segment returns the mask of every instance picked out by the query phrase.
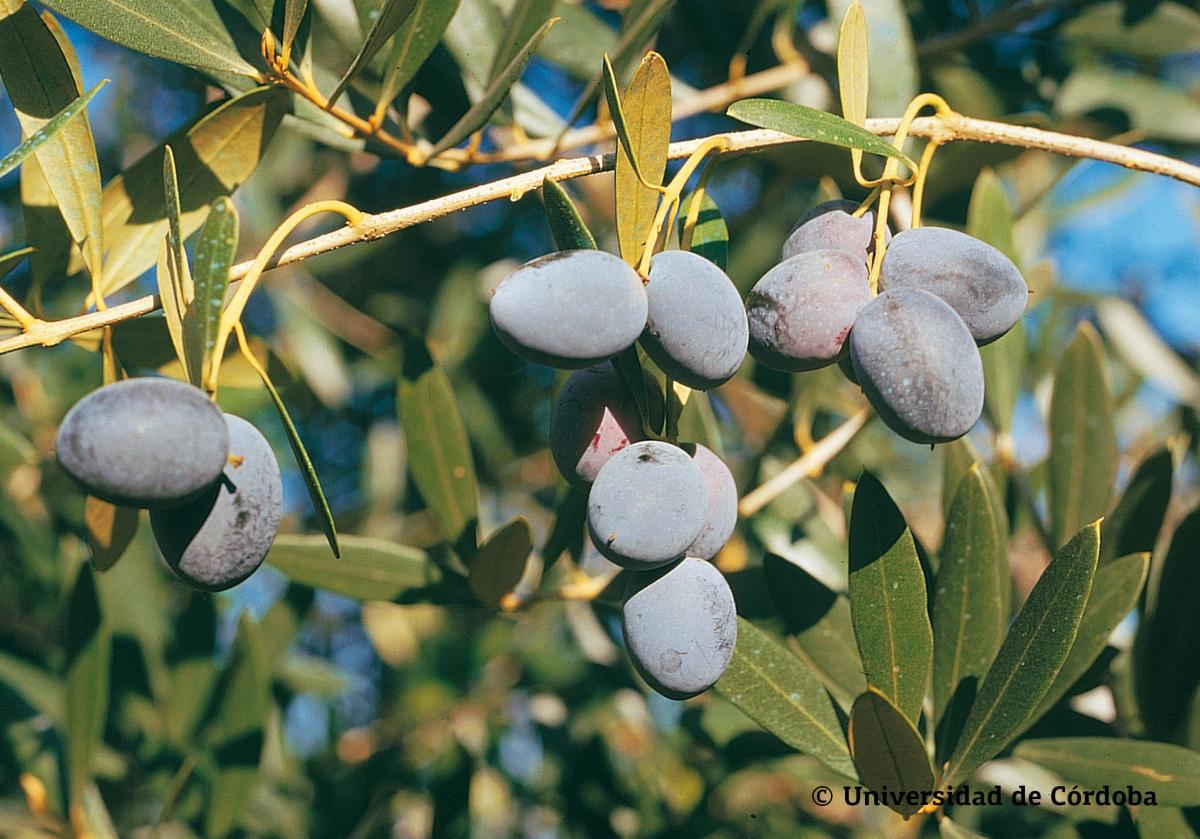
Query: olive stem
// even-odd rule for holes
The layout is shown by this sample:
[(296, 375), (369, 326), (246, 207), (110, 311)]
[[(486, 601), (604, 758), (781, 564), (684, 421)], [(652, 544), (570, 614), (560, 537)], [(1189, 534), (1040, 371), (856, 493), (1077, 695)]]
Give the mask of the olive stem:
[(815, 443), (812, 448), (773, 477), (745, 495), (738, 504), (739, 515), (745, 518), (751, 517), (801, 479), (818, 473), (851, 442), (872, 415), (870, 408), (863, 408)]
[(677, 208), (684, 187), (698, 166), (712, 153), (720, 154), (727, 146), (727, 139), (723, 134), (706, 139), (692, 151), (667, 187), (659, 203), (659, 207), (644, 245), (642, 256), (637, 267), (638, 273), (644, 277), (648, 276), (651, 261), (664, 228), (669, 218), (673, 218), (672, 207)]
[(0, 289), (0, 307), (3, 307), (20, 325), (25, 331), (31, 328), (39, 321), (14, 298), (5, 289)]
[(351, 227), (357, 226), (364, 218), (364, 214), (355, 207), (340, 201), (319, 201), (302, 207), (286, 219), (274, 232), (263, 246), (221, 315), (210, 365), (210, 372), (206, 387), (211, 395), (216, 393), (221, 361), (231, 332), (237, 327), (249, 298), (253, 292), (261, 275), (276, 252), (296, 227), (313, 216), (327, 212), (333, 212), (344, 216)]
[(918, 228), (921, 224), (925, 184), (933, 158), (940, 145), (938, 139), (931, 138), (925, 146), (918, 164), (918, 170), (914, 184), (912, 197), (911, 228)]
[[(907, 184), (920, 179), (921, 165), (909, 178), (901, 180), (897, 176), (900, 160), (896, 158), (889, 158), (878, 184), (881, 190), (873, 238), (874, 252), (869, 278), (870, 292), (872, 296), (878, 295), (878, 284), (887, 245), (887, 232), (888, 210), (893, 187), (898, 183)], [(907, 107), (893, 138), (893, 147), (901, 149), (918, 114), (924, 107), (933, 107), (940, 117), (955, 115), (943, 98), (933, 93), (924, 93), (915, 97)], [(928, 156), (922, 155), (922, 162), (927, 166), (932, 153)], [(929, 145), (936, 146), (936, 138), (930, 140)], [(914, 208), (919, 206), (914, 198)]]

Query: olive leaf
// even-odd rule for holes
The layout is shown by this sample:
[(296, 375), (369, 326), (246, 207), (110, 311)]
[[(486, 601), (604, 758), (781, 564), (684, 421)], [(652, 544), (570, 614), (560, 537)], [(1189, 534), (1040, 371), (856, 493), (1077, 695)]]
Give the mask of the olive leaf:
[(619, 141), (615, 166), (616, 192), (616, 219), (620, 252), (625, 261), (635, 265), (639, 262), (658, 207), (660, 193), (645, 184), (660, 185), (666, 169), (671, 126), (671, 83), (665, 61), (654, 51), (644, 57), (623, 98), (618, 95), (615, 77), (608, 56), (604, 57), (604, 90)]
[[(63, 109), (78, 101), (81, 90), (69, 56), (46, 23), (24, 0), (0, 0), (0, 73), (22, 129), (27, 137), (36, 138)], [(72, 119), (65, 120), (52, 135), (48, 135), (35, 151), (44, 175), (64, 220), (92, 275), (99, 279), (102, 275), (105, 245), (101, 208), (100, 175), (94, 139), (86, 113), (80, 112)]]
[(1099, 554), (1099, 526), (1098, 521), (1082, 529), (1060, 550), (1041, 576), (1011, 626), (977, 692), (943, 777), (945, 785), (958, 784), (985, 762), (999, 753), (1024, 728), (1066, 661), (1075, 640), (1093, 582)]
[(1141, 462), (1114, 509), (1103, 521), (1100, 560), (1101, 564), (1129, 554), (1152, 551), (1156, 545), (1171, 498), (1174, 472), (1172, 453), (1165, 447), (1153, 453)]
[(849, 602), (845, 596), (831, 590), (797, 564), (769, 552), (763, 558), (763, 573), (769, 591), (788, 633), (788, 647), (820, 676), (826, 688), (839, 703), (848, 709), (856, 697), (867, 689), (862, 663), (855, 641)]
[(927, 607), (926, 583), (914, 541), (902, 514), (884, 487), (872, 473), (864, 472), (855, 490), (849, 528), (849, 601), (856, 639), (868, 684), (877, 688), (915, 723), (919, 715), (932, 669), (933, 641)]
[(1136, 553), (1098, 566), (1092, 591), (1090, 595), (1071, 651), (1050, 688), (1030, 718), (1030, 724), (1035, 722), (1055, 705), (1087, 671), (1103, 650), (1116, 627), (1136, 605), (1147, 577), (1150, 565), (1150, 553)]
[(1085, 524), (1105, 515), (1118, 467), (1118, 456), (1112, 399), (1106, 382), (1102, 344), (1093, 327), (1084, 322), (1078, 329), (1055, 370), (1049, 415), (1050, 449), (1048, 464), (1048, 485), (1052, 535), (1059, 544)]
[(1154, 791), (1159, 806), (1193, 807), (1200, 804), (1200, 753), (1172, 744), (1099, 737), (1061, 737), (1030, 740), (1019, 745), (1014, 752), (1015, 756), (1046, 767), (1069, 781), (1093, 790), (1108, 786), (1115, 788), (1129, 786), (1143, 792)]
[(339, 540), (335, 521), (314, 466), (301, 438), (279, 393), (269, 376), (265, 365), (255, 363), (255, 367), (263, 384), (266, 388), (281, 420), (291, 449), (305, 483), (311, 501), (329, 548), (335, 557), (340, 557)]
[[(865, 18), (866, 35), (870, 45), (869, 90), (868, 109), (877, 114), (901, 114), (918, 92), (919, 77), (916, 52), (908, 13), (902, 0), (872, 0), (866, 5), (868, 12)], [(829, 19), (834, 21), (843, 19), (854, 0), (826, 0)]]
[(522, 46), (528, 42), (542, 25), (551, 17), (556, 5), (556, 0), (518, 0), (513, 5), (510, 13), (504, 21), (500, 42), (497, 46), (488, 75), (489, 81), (495, 81), (503, 72), (505, 68), (521, 50)]
[(931, 791), (935, 783), (935, 777), (923, 739), (909, 718), (878, 690), (869, 688), (854, 701), (849, 717), (848, 738), (852, 758), (864, 786), (883, 795), (888, 806), (906, 818), (920, 810), (922, 804), (908, 801), (897, 802), (886, 796), (887, 792), (922, 793)]
[(459, 0), (417, 0), (412, 12), (397, 31), (387, 61), (387, 69), (384, 75), (376, 113), (380, 116), (403, 89), (410, 84), (420, 68), (433, 52), (459, 6)]
[(308, 0), (285, 0), (284, 13), (283, 34), (281, 48), (284, 53), (290, 53), (292, 47), (298, 34), (308, 9)]
[(47, 0), (44, 5), (103, 37), (130, 49), (170, 61), (204, 69), (251, 77), (257, 76), (257, 70), (243, 58), (239, 45), (223, 21), (216, 0), (182, 0), (166, 3), (161, 0)]
[(1163, 739), (1175, 739), (1188, 716), (1200, 681), (1200, 660), (1191, 653), (1200, 645), (1200, 624), (1196, 620), (1195, 606), (1200, 593), (1200, 576), (1195, 569), (1196, 558), (1200, 553), (1200, 507), (1193, 507), (1175, 529), (1167, 552), (1155, 574), (1157, 581), (1148, 596), (1144, 614), (1138, 626), (1133, 657), (1138, 706), (1148, 736)]
[(435, 363), (421, 341), (411, 338), (405, 340), (403, 366), (398, 388), (398, 412), (408, 445), (410, 470), (414, 481), (438, 524), (444, 538), (468, 557), (476, 548), (478, 508), (478, 490), (470, 445), (452, 385), (443, 369)]
[(483, 126), (500, 105), (521, 76), (528, 62), (544, 37), (560, 18), (550, 18), (536, 31), (466, 112), (433, 146), (428, 157), (435, 157), (442, 152), (457, 145)]
[(752, 623), (739, 616), (735, 651), (724, 674), (715, 686), (717, 692), (789, 746), (816, 758), (831, 769), (850, 778), (856, 777), (856, 771), (835, 706), (816, 675), (807, 666)]
[(163, 170), (164, 203), (168, 223), (166, 237), (160, 250), (157, 268), (157, 281), (160, 301), (174, 348), (189, 382), (198, 386), (201, 380), (195, 377), (188, 363), (184, 345), (183, 324), (183, 314), (190, 302), (193, 292), (190, 271), (181, 233), (179, 194), (177, 176), (172, 149), (168, 146), (164, 149)]
[(207, 381), (217, 335), (217, 330), (238, 243), (238, 216), (236, 208), (230, 199), (223, 196), (214, 201), (196, 242), (194, 261), (193, 294), (184, 312), (182, 326), (183, 332), (184, 360), (191, 381), (198, 383)]
[(935, 641), (933, 675), (934, 717), (940, 720), (964, 681), (975, 684), (982, 678), (1000, 645), (1009, 620), (1007, 591), (1011, 586), (1004, 538), (1005, 532), (997, 518), (997, 502), (979, 464), (975, 462), (959, 482), (947, 519), (933, 599), (932, 624)]
[(110, 81), (106, 79), (99, 82), (85, 93), (48, 120), (43, 127), (32, 136), (25, 140), (0, 160), (0, 177), (4, 176), (15, 169), (29, 156), (45, 143), (52, 139), (64, 129), (68, 122), (81, 113), (96, 95)]
[(360, 49), (328, 98), (328, 102), (336, 102), (349, 85), (362, 69), (369, 64), (374, 57), (412, 14), (417, 4), (417, 0), (384, 0), (374, 20)]
[(236, 190), (256, 168), (282, 120), (288, 104), (288, 97), (276, 89), (263, 87), (225, 101), (148, 153), (105, 187), (102, 200), (105, 243), (109, 250), (105, 267), (104, 291), (109, 294), (126, 286), (154, 264), (168, 227), (162, 184), (163, 159), (167, 145), (172, 148), (177, 169), (181, 210), (180, 234), (185, 240), (204, 223), (213, 201)]
[(558, 250), (596, 249), (596, 241), (570, 197), (562, 186), (548, 178), (544, 178), (542, 186), (544, 209), (551, 232)]
[(420, 589), (438, 582), (438, 569), (419, 548), (401, 545), (370, 537), (344, 535), (339, 538), (341, 557), (336, 560), (330, 557), (327, 543), (319, 536), (282, 535), (276, 538), (266, 561), (296, 583), (326, 590), (348, 597), (361, 600), (396, 600), (411, 590)]
[(496, 609), (502, 608), (507, 598), (521, 580), (533, 546), (533, 536), (528, 521), (519, 517), (494, 532), (479, 548), (469, 564), (468, 584), (471, 590), (483, 605)]
[(769, 99), (744, 99), (730, 105), (726, 112), (729, 116), (755, 126), (775, 130), (808, 140), (850, 149), (857, 149), (879, 155), (897, 158), (915, 171), (917, 165), (900, 150), (853, 123), (831, 114), (794, 103)]
[[(855, 0), (849, 6), (842, 20), (837, 47), (837, 63), (839, 94), (843, 118), (856, 125), (864, 127), (867, 117), (868, 83), (869, 62), (868, 55), (868, 39), (865, 15), (860, 2)], [(858, 149), (851, 149), (852, 165), (857, 172), (861, 165), (862, 151)]]

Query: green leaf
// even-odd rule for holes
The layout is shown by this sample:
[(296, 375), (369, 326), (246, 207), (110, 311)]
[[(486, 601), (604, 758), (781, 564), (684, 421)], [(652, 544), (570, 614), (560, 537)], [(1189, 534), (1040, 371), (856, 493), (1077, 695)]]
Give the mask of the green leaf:
[(184, 345), (183, 324), (183, 315), (189, 302), (192, 291), (192, 282), (181, 232), (179, 194), (177, 176), (172, 149), (168, 146), (164, 149), (163, 168), (164, 204), (168, 221), (167, 234), (160, 252), (157, 269), (157, 282), (160, 301), (172, 343), (189, 382), (200, 386), (200, 379), (193, 376), (188, 364)]
[(596, 242), (594, 237), (579, 213), (575, 205), (563, 187), (549, 178), (545, 178), (542, 185), (543, 203), (548, 224), (558, 250), (587, 249), (596, 249)]
[[(101, 81), (60, 111), (46, 123), (43, 128), (20, 144), (0, 161), (0, 177), (4, 176), (15, 169), (24, 160), (46, 142), (57, 136), (73, 118), (81, 113), (100, 90), (108, 83), (107, 79)], [(0, 271), (4, 264), (0, 261)]]
[(222, 195), (229, 195), (252, 174), (264, 154), (287, 109), (287, 95), (264, 86), (227, 101), (157, 147), (106, 186), (102, 198), (105, 242), (109, 249), (105, 270), (105, 293), (111, 293), (127, 285), (154, 264), (168, 227), (162, 187), (164, 147), (170, 145), (176, 158), (181, 206), (181, 236), (186, 239), (200, 227), (209, 213), (212, 202)]
[(459, 6), (459, 0), (417, 0), (412, 12), (397, 32), (387, 62), (387, 66), (378, 100), (386, 108), (404, 88), (410, 84), (423, 64), (433, 52)]
[(998, 753), (1022, 730), (1059, 673), (1073, 646), (1096, 571), (1099, 547), (1099, 526), (1097, 522), (1084, 528), (1060, 550), (1041, 576), (1015, 619), (978, 691), (943, 778), (945, 785), (957, 784)]
[(849, 602), (846, 597), (832, 591), (798, 565), (768, 552), (763, 558), (763, 570), (767, 586), (789, 634), (789, 648), (817, 673), (826, 687), (838, 702), (848, 708), (855, 698), (867, 689), (860, 656), (855, 643)]
[[(24, 0), (0, 0), (0, 74), (25, 136), (34, 139), (47, 130), (55, 116), (79, 100), (81, 92), (69, 57), (49, 27)], [(104, 240), (101, 219), (100, 174), (95, 145), (87, 115), (81, 112), (75, 119), (68, 119), (34, 151), (64, 220), (92, 273), (101, 277), (104, 249)]]
[(1018, 321), (1008, 333), (979, 350), (983, 364), (985, 384), (985, 411), (988, 418), (998, 431), (1007, 434), (1011, 433), (1015, 405), (1021, 391), (1021, 379), (1026, 357), (1026, 337), (1022, 322)]
[(1098, 566), (1094, 584), (1069, 655), (1047, 693), (1030, 719), (1031, 725), (1051, 709), (1087, 671), (1104, 649), (1115, 628), (1136, 605), (1149, 571), (1150, 553), (1136, 553)]
[(888, 794), (924, 793), (933, 790), (935, 777), (923, 740), (913, 724), (887, 697), (873, 688), (869, 688), (854, 701), (849, 717), (848, 738), (852, 757), (864, 786), (884, 797), (886, 805), (906, 818), (921, 810), (921, 802), (897, 801), (887, 798)]
[[(915, 50), (908, 14), (901, 0), (868, 0), (865, 2), (867, 38), (869, 42), (869, 87), (868, 110), (878, 115), (900, 115), (918, 92), (919, 76)], [(827, 0), (829, 19), (835, 21), (843, 19), (852, 0)]]
[(179, 0), (167, 4), (157, 0), (47, 0), (44, 5), (103, 37), (130, 49), (170, 61), (204, 69), (254, 77), (258, 71), (243, 58), (237, 44), (225, 25), (214, 0)]
[(727, 111), (729, 116), (755, 126), (775, 130), (808, 140), (850, 149), (857, 149), (879, 155), (897, 158), (915, 170), (915, 163), (901, 151), (862, 128), (832, 114), (786, 101), (760, 98), (741, 100), (732, 104)]
[(183, 315), (183, 341), (189, 377), (195, 383), (206, 382), (217, 335), (217, 329), (237, 248), (239, 235), (239, 218), (234, 203), (223, 196), (214, 201), (195, 246), (193, 282), (194, 294)]
[(557, 22), (558, 18), (547, 20), (487, 88), (480, 97), (431, 149), (429, 156), (434, 157), (444, 151), (457, 145), (485, 125), (519, 79), (532, 55), (544, 37)]
[(474, 466), (466, 430), (449, 380), (444, 371), (432, 360), (423, 344), (414, 338), (405, 341), (403, 368), (398, 391), (399, 418), (407, 440), (410, 470), (415, 482), (446, 540), (469, 555), (476, 548), (478, 504), (478, 493)]
[(656, 52), (650, 52), (643, 59), (622, 100), (616, 94), (611, 66), (605, 56), (605, 89), (610, 111), (619, 139), (616, 163), (616, 221), (621, 256), (632, 265), (639, 261), (659, 204), (659, 193), (640, 183), (660, 184), (665, 174), (671, 127), (671, 82), (665, 61)]
[(527, 520), (519, 517), (508, 523), (494, 533), (482, 544), (470, 563), (468, 582), (471, 590), (483, 605), (495, 609), (501, 608), (506, 598), (520, 582), (533, 546), (533, 536)]
[(409, 18), (417, 4), (417, 0), (384, 0), (358, 52), (327, 101), (336, 102), (360, 71), (369, 64), (386, 43)]
[(270, 396), (283, 424), (288, 441), (306, 486), (312, 504), (329, 548), (335, 557), (340, 557), (339, 542), (334, 518), (309, 455), (279, 393), (270, 378), (264, 365), (256, 365), (260, 377)]
[(968, 234), (993, 246), (1016, 262), (1017, 256), (1013, 240), (1014, 215), (1010, 201), (1002, 183), (993, 170), (985, 167), (976, 179), (969, 203), (966, 229)]
[(1069, 41), (1085, 45), (1102, 52), (1147, 59), (1164, 59), (1200, 49), (1200, 12), (1181, 3), (1161, 3), (1139, 9), (1137, 15), (1128, 15), (1123, 4), (1116, 2), (1109, 2), (1079, 10), (1079, 14), (1064, 22), (1059, 34)]
[(4, 277), (23, 261), (27, 256), (31, 255), (34, 251), (33, 247), (26, 247), (0, 256), (0, 280)]
[(283, 36), (281, 47), (282, 51), (290, 53), (292, 47), (298, 34), (308, 8), (308, 0), (285, 0), (284, 11)]
[(715, 688), (725, 698), (789, 746), (814, 757), (833, 770), (852, 779), (857, 776), (835, 706), (815, 674), (802, 662), (751, 623), (739, 616), (737, 643), (729, 665)]
[(864, 472), (855, 491), (849, 528), (849, 598), (856, 639), (868, 684), (880, 690), (914, 722), (918, 719), (930, 677), (933, 649), (924, 576), (911, 534), (902, 515), (884, 487), (872, 473)]
[(488, 76), (490, 81), (495, 81), (506, 67), (538, 30), (552, 15), (557, 0), (516, 0), (504, 23), (501, 40), (497, 47)]
[(1103, 350), (1098, 336), (1090, 324), (1082, 323), (1063, 355), (1055, 372), (1049, 415), (1050, 443), (1048, 482), (1052, 534), (1058, 544), (1087, 523), (1104, 516), (1118, 468), (1118, 455), (1111, 397), (1106, 383)]
[(1200, 806), (1200, 753), (1171, 744), (1100, 737), (1065, 737), (1029, 740), (1017, 746), (1013, 755), (1049, 769), (1069, 781), (1090, 789), (1099, 789), (1106, 785), (1116, 788), (1128, 786), (1143, 792), (1154, 792), (1159, 806)]
[(326, 544), (320, 536), (277, 536), (266, 561), (294, 582), (360, 600), (395, 600), (409, 590), (421, 588), (436, 582), (436, 570), (423, 550), (368, 537), (345, 535), (341, 537), (342, 558), (335, 560), (330, 557)]
[(266, 655), (260, 629), (247, 614), (243, 611), (231, 656), (215, 693), (217, 705), (213, 719), (205, 734), (205, 741), (212, 750), (215, 760), (214, 774), (208, 807), (205, 816), (205, 836), (221, 839), (231, 833), (257, 779), (267, 717), (271, 707), (271, 662)]
[[(693, 230), (689, 250), (711, 261), (723, 270), (727, 268), (729, 248), (729, 233), (727, 225), (718, 207), (709, 193), (705, 191), (702, 197), (696, 224)], [(680, 218), (687, 219), (695, 193), (691, 193), (684, 199), (679, 212)]]
[(948, 516), (934, 590), (932, 624), (935, 641), (933, 672), (934, 717), (940, 720), (965, 679), (970, 691), (985, 674), (997, 651), (1008, 625), (1007, 592), (1011, 585), (1003, 530), (996, 518), (996, 504), (980, 465), (972, 465), (960, 482)]
[(1196, 619), (1196, 605), (1200, 600), (1200, 574), (1196, 570), (1196, 559), (1200, 554), (1200, 507), (1195, 507), (1187, 514), (1175, 530), (1168, 551), (1156, 573), (1157, 581), (1148, 598), (1145, 613), (1138, 628), (1133, 657), (1138, 703), (1148, 736), (1159, 739), (1175, 739), (1181, 736), (1181, 730), (1200, 682), (1200, 659), (1194, 653), (1200, 646), (1200, 623)]
[[(838, 86), (842, 115), (848, 121), (859, 126), (864, 126), (866, 121), (869, 87), (869, 76), (868, 37), (865, 16), (861, 4), (855, 0), (847, 8), (840, 27), (837, 49)], [(853, 164), (856, 168), (861, 164), (862, 152), (854, 148), (851, 152)]]
[(1102, 524), (1102, 531), (1100, 560), (1101, 564), (1132, 553), (1149, 552), (1154, 549), (1171, 499), (1173, 480), (1173, 462), (1170, 450), (1164, 447), (1153, 453), (1140, 463), (1115, 508)]
[(82, 565), (77, 573), (68, 603), (64, 674), (66, 719), (64, 731), (68, 762), (68, 787), (72, 801), (77, 801), (91, 781), (94, 755), (102, 742), (108, 711), (111, 649), (111, 630), (102, 616), (93, 573), (90, 567)]

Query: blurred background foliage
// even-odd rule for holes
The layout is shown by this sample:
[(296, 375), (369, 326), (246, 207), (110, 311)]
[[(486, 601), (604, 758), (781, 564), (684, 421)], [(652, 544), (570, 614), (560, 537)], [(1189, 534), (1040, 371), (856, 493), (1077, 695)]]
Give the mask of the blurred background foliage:
[[(810, 758), (797, 755), (716, 695), (678, 704), (646, 690), (618, 650), (619, 630), (612, 604), (542, 601), (509, 616), (469, 606), (353, 599), (295, 584), (271, 566), (222, 596), (192, 595), (161, 570), (144, 521), (126, 558), (94, 580), (113, 642), (110, 713), (94, 763), (93, 831), (110, 817), (116, 835), (381, 836), (890, 836), (937, 833), (934, 820), (903, 823), (885, 810), (812, 805), (817, 783), (842, 783)], [(1013, 525), (1009, 559), (1022, 597), (1049, 559), (1029, 510), (1047, 517), (1050, 379), (1078, 322), (1093, 321), (1102, 337), (1108, 390), (1091, 407), (1115, 420), (1115, 488), (1098, 488), (1105, 511), (1148, 454), (1168, 445), (1176, 468), (1159, 554), (1196, 500), (1200, 332), (1200, 192), (1179, 182), (1035, 151), (959, 142), (940, 153), (930, 178), (926, 215), (931, 223), (965, 227), (1014, 253), (1032, 288), (1030, 317), (989, 352), (989, 422), (969, 439), (996, 471)], [(501, 347), (487, 325), (488, 293), (512, 266), (554, 248), (536, 192), (516, 201), (491, 203), (271, 273), (247, 313), (247, 327), (270, 348), (272, 370), (315, 463), (341, 531), (437, 552), (440, 534), (411, 479), (395, 396), (404, 336), (423, 340), (452, 383), (479, 473), (481, 533), (523, 514), (544, 546), (561, 487), (545, 444), (556, 373), (522, 363)], [(1200, 150), (1200, 12), (1172, 0), (864, 0), (872, 35), (872, 116), (896, 116), (919, 88), (940, 92), (959, 112), (1129, 143), (1195, 161)], [(0, 836), (60, 835), (65, 829), (52, 791), (63, 744), (64, 607), (86, 549), (82, 499), (53, 461), (53, 431), (68, 406), (101, 382), (97, 355), (72, 343), (0, 356)], [(792, 632), (768, 594), (761, 567), (769, 550), (835, 582), (846, 566), (843, 487), (868, 466), (886, 483), (923, 546), (941, 542), (944, 480), (963, 448), (929, 451), (871, 425), (821, 473), (800, 481), (743, 526), (718, 563), (733, 581), (741, 613), (782, 636)], [(245, 259), (295, 206), (336, 197), (372, 213), (409, 205), (536, 165), (488, 163), (453, 171), (416, 166), (339, 133), (329, 120), (298, 104), (236, 197)], [(778, 64), (780, 36), (808, 64), (778, 95), (836, 111), (834, 48), (842, 0), (676, 0), (629, 54), (635, 61), (650, 44), (668, 60), (678, 101), (726, 81), (735, 58), (751, 74)], [(788, 378), (747, 362), (739, 378), (711, 394), (711, 414), (684, 417), (722, 447), (744, 494), (797, 456), (859, 406), (860, 394), (832, 370)], [(87, 86), (113, 79), (89, 109), (105, 182), (241, 84), (123, 49), (62, 18)], [(723, 160), (709, 187), (729, 226), (728, 271), (743, 293), (772, 264), (791, 225), (813, 203), (854, 188), (846, 152), (804, 143)], [(558, 131), (627, 17), (654, 3), (559, 0), (560, 23), (544, 41), (482, 140), (485, 152)], [(422, 135), (440, 137), (469, 107), (502, 39), (509, 1), (462, 0), (446, 34), (401, 99)], [(1132, 620), (1076, 692), (1102, 685), (1045, 722), (1056, 733), (1112, 732), (1137, 721), (1112, 699), (1127, 687)], [(970, 810), (961, 820), (990, 835), (1121, 836), (1134, 829), (1119, 808)], [(308, 48), (325, 91), (349, 63), (379, 7), (377, 0), (313, 0)], [(318, 532), (308, 497), (266, 393), (231, 365), (221, 404), (256, 423), (274, 444), (285, 470), (285, 532)], [(266, 715), (259, 771), (205, 774), (204, 761), (224, 760), (194, 725), (205, 713), (226, 727), (257, 701)], [(60, 219), (37, 208), (15, 173), (0, 180), (0, 243), (53, 241)], [(567, 185), (602, 247), (615, 251), (612, 176), (602, 174)], [(61, 316), (76, 312), (87, 281), (79, 274), (46, 283), (44, 308)], [(699, 113), (674, 124), (675, 141), (739, 127), (721, 114)], [(212, 789), (196, 775), (240, 786), (246, 805), (214, 816)], [(21, 134), (7, 102), (0, 109), (0, 150), (16, 146)], [(1193, 517), (1174, 538), (1179, 554), (1196, 558), (1200, 543)], [(24, 293), (33, 281), (28, 260), (5, 277), (6, 287)], [(379, 90), (379, 66), (361, 73), (350, 99)], [(195, 707), (218, 678), (217, 709)], [(1194, 689), (1194, 653), (1176, 677)], [(579, 564), (599, 574), (604, 562), (586, 550)], [(145, 276), (123, 293), (154, 290)], [(1165, 734), (1195, 747), (1195, 732)], [(253, 4), (220, 1), (225, 14)]]

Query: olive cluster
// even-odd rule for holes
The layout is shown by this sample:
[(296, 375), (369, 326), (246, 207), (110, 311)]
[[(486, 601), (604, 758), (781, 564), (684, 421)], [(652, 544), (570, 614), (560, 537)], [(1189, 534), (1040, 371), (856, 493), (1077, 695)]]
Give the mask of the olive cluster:
[(646, 422), (632, 393), (609, 360), (640, 341), (647, 355), (671, 378), (694, 389), (710, 389), (728, 380), (738, 370), (747, 349), (748, 327), (742, 300), (731, 280), (718, 266), (689, 251), (668, 251), (653, 256), (647, 280), (619, 258), (596, 250), (574, 250), (548, 255), (520, 267), (497, 288), (489, 309), (496, 335), (519, 356), (536, 363), (577, 370), (562, 387), (551, 415), (550, 444), (555, 463), (567, 481), (588, 492), (586, 522), (591, 541), (606, 558), (632, 572), (621, 614), (626, 645), (635, 667), (655, 690), (674, 699), (696, 695), (714, 684), (728, 665), (736, 640), (736, 612), (732, 592), (721, 573), (710, 563), (732, 535), (737, 521), (737, 489), (731, 473), (720, 457), (703, 445), (652, 440), (646, 426), (661, 427), (665, 408), (662, 392), (648, 372), (644, 379)]
[(212, 591), (225, 590), (243, 581), (258, 568), (272, 545), (282, 513), (282, 486), (279, 465), (268, 442), (254, 426), (236, 416), (225, 414), (197, 388), (166, 378), (135, 378), (103, 386), (76, 403), (66, 415), (56, 437), (56, 455), (63, 468), (89, 495), (120, 506), (149, 509), (153, 533), (166, 564), (182, 579), (197, 589)]
[(856, 205), (845, 200), (821, 204), (801, 219), (785, 243), (781, 262), (768, 271), (753, 288), (747, 301), (750, 352), (765, 366), (782, 371), (813, 370), (836, 362), (860, 386), (880, 417), (897, 433), (913, 442), (934, 443), (956, 439), (968, 432), (981, 415), (984, 401), (983, 367), (978, 347), (997, 339), (1015, 325), (1025, 310), (1029, 291), (1017, 267), (999, 250), (962, 232), (943, 228), (917, 227), (888, 238), (878, 282), (879, 294), (872, 296), (867, 265), (874, 257), (874, 213), (854, 216)]

